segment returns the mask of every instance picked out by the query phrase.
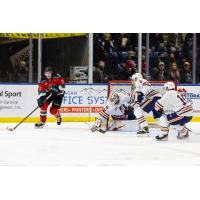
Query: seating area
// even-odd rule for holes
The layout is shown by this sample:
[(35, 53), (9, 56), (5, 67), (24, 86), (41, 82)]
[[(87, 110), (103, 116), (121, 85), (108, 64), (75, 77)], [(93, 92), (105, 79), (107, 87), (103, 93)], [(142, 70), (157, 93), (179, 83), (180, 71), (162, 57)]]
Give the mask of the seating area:
[[(192, 48), (193, 34), (189, 33), (167, 33), (169, 34), (161, 33), (149, 33), (149, 70), (150, 74), (146, 75), (146, 34), (142, 34), (142, 72), (144, 76), (151, 80), (173, 80), (182, 83), (192, 83)], [(126, 33), (102, 33), (100, 34), (94, 34), (94, 71), (98, 69), (104, 76), (101, 82), (107, 82), (107, 80), (118, 79), (127, 79), (138, 70), (137, 64), (138, 56), (138, 34)], [(180, 75), (187, 72), (187, 78)], [(164, 68), (161, 71), (160, 64), (164, 64)], [(162, 74), (165, 72), (166, 75), (164, 77), (158, 74)]]

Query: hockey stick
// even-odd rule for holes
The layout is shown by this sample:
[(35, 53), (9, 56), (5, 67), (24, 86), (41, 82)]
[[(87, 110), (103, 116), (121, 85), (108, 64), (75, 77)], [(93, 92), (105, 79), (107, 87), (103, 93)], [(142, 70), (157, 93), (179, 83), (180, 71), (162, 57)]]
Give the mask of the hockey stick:
[(195, 132), (186, 126), (184, 127), (187, 129), (189, 129), (187, 130), (195, 135), (199, 135), (200, 137), (200, 133)]
[[(18, 123), (14, 128), (11, 128), (7, 127), (6, 129), (10, 131), (13, 131), (21, 124), (31, 115), (41, 106), (38, 105), (32, 112), (31, 110), (31, 114), (30, 112), (24, 119), (23, 117), (23, 120)], [(47, 101), (52, 95), (51, 93), (43, 102), (43, 103)]]

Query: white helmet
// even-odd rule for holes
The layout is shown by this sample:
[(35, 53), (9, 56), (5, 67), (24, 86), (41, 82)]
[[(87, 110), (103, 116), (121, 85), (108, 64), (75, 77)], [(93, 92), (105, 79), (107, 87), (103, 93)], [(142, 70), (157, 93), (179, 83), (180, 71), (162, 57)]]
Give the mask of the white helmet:
[(175, 86), (174, 82), (167, 82), (164, 84), (164, 88), (166, 91), (171, 90), (175, 90)]
[(109, 100), (111, 104), (111, 105), (115, 105), (119, 104), (119, 102), (120, 98), (118, 93), (116, 92), (115, 92), (110, 96)]
[(142, 79), (143, 78), (142, 74), (138, 73), (134, 73), (131, 78), (131, 80), (137, 81), (135, 80), (139, 79)]

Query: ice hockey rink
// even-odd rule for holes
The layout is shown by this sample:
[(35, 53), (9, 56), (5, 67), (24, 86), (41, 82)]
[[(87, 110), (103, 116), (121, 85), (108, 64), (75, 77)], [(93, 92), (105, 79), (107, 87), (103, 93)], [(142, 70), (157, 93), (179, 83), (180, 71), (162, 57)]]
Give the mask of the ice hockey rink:
[(155, 140), (154, 136), (158, 134), (159, 130), (158, 128), (150, 128), (150, 137), (137, 137), (135, 133), (127, 132), (108, 132), (105, 134), (93, 133), (88, 129), (92, 124), (83, 122), (77, 123), (67, 122), (58, 127), (55, 123), (47, 123), (44, 129), (35, 129), (33, 124), (27, 123), (21, 125), (13, 132), (6, 130), (6, 127), (13, 127), (17, 124), (0, 124), (0, 165), (12, 165), (16, 166), (20, 165), (24, 166), (43, 165), (61, 165), (80, 166), (84, 165), (95, 166), (103, 166), (144, 165), (200, 165), (200, 123), (194, 123), (188, 124), (188, 127), (192, 129), (194, 133), (190, 134), (190, 139), (178, 140), (176, 138), (176, 133), (174, 130), (170, 130), (170, 136), (167, 142)]

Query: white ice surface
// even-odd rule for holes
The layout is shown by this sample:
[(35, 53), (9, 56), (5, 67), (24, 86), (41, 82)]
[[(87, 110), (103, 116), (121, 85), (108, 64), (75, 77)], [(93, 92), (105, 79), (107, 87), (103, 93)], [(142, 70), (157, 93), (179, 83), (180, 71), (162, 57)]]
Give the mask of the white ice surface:
[(200, 123), (192, 123), (188, 125), (195, 133), (190, 134), (190, 138), (183, 140), (177, 140), (175, 131), (171, 129), (170, 134), (169, 141), (165, 142), (156, 141), (154, 136), (158, 134), (159, 129), (150, 129), (151, 137), (137, 137), (135, 133), (125, 132), (108, 132), (105, 134), (95, 133), (91, 133), (87, 124), (74, 122), (75, 123), (62, 123), (61, 127), (53, 123), (47, 123), (44, 129), (35, 129), (33, 124), (23, 124), (14, 131), (12, 132), (6, 130), (6, 126), (13, 127), (17, 124), (0, 124), (0, 165), (71, 165), (142, 165), (200, 165)]

